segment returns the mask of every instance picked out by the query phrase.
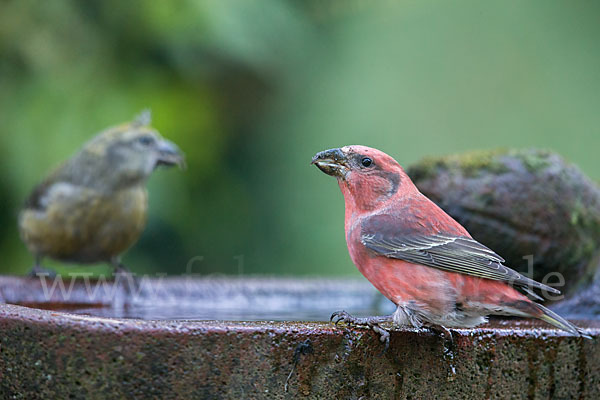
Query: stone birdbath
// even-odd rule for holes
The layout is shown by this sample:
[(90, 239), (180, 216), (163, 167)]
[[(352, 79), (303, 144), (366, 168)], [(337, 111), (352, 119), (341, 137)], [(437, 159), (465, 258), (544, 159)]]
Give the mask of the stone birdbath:
[(522, 320), (496, 320), (478, 329), (453, 330), (452, 348), (441, 338), (428, 332), (407, 329), (392, 331), (389, 349), (385, 351), (376, 334), (367, 330), (332, 325), (327, 321), (332, 311), (343, 309), (361, 314), (390, 312), (391, 303), (383, 298), (363, 279), (300, 279), (256, 277), (210, 278), (189, 277), (140, 279), (131, 287), (127, 279), (114, 281), (94, 280), (85, 275), (72, 280), (52, 278), (0, 277), (0, 398), (7, 398), (299, 398), (465, 398), (598, 398), (600, 394), (600, 323), (596, 321), (577, 321), (593, 339), (574, 338), (540, 323)]

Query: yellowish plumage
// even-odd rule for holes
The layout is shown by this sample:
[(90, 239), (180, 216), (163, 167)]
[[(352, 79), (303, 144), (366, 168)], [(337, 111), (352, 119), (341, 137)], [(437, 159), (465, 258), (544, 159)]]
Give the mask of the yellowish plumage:
[(85, 263), (107, 261), (124, 252), (137, 241), (145, 225), (147, 209), (147, 190), (143, 187), (137, 186), (106, 195), (94, 189), (74, 188), (71, 196), (61, 195), (52, 199), (45, 210), (40, 211), (29, 209), (24, 210), (20, 216), (20, 226), (23, 239), (33, 254), (42, 254), (58, 260)]
[(183, 164), (183, 157), (175, 145), (160, 137), (158, 133), (147, 126), (148, 115), (136, 121), (110, 128), (93, 138), (78, 152), (56, 170), (41, 184), (34, 189), (19, 217), (19, 226), (22, 238), (28, 248), (36, 257), (36, 265), (43, 256), (68, 262), (86, 263), (111, 262), (120, 268), (119, 256), (135, 243), (144, 229), (148, 205), (145, 184), (147, 179), (158, 165)]

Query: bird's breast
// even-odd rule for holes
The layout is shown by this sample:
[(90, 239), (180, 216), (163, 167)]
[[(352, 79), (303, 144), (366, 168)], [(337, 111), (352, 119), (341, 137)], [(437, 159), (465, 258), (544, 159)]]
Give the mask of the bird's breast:
[(99, 223), (100, 228), (96, 235), (98, 239), (99, 245), (103, 252), (112, 256), (120, 254), (126, 250), (137, 241), (145, 226), (147, 211), (147, 192), (145, 188), (141, 187), (137, 187), (130, 189), (123, 189), (116, 193), (102, 205), (99, 214), (107, 217), (103, 223)]
[(387, 257), (376, 254), (363, 245), (360, 239), (360, 229), (357, 225), (355, 229), (350, 229), (347, 235), (347, 242), (350, 255), (353, 262), (364, 276), (387, 298), (397, 304), (427, 299), (428, 307), (439, 310), (440, 313), (454, 305), (457, 292), (456, 288), (448, 278), (447, 274), (443, 271), (422, 265), (410, 263), (402, 260)]

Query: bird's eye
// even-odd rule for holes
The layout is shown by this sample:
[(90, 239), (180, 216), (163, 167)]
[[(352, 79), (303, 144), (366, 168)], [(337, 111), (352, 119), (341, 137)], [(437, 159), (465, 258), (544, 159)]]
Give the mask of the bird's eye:
[(364, 157), (363, 159), (362, 157), (361, 163), (363, 167), (368, 167), (372, 165), (372, 159), (368, 157)]
[(142, 136), (138, 138), (138, 142), (141, 144), (145, 146), (148, 146), (154, 143), (154, 138), (150, 136)]

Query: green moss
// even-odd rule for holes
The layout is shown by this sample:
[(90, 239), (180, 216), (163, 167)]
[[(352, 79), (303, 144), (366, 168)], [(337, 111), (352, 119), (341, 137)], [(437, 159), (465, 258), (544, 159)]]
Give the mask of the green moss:
[(495, 149), (493, 150), (483, 150), (451, 155), (440, 157), (426, 157), (409, 168), (408, 173), (413, 179), (417, 180), (430, 178), (436, 175), (439, 169), (443, 169), (452, 171), (457, 170), (466, 175), (471, 176), (483, 172), (503, 173), (509, 170), (500, 160), (500, 156), (507, 154), (510, 151), (506, 149)]
[(570, 220), (571, 225), (575, 226), (579, 224), (581, 213), (586, 211), (584, 209), (580, 199), (577, 199), (575, 202), (571, 211)]
[(427, 157), (409, 167), (408, 172), (409, 176), (415, 180), (429, 179), (436, 176), (440, 170), (457, 171), (466, 176), (472, 176), (487, 172), (498, 174), (508, 172), (509, 168), (506, 163), (504, 156), (511, 158), (520, 160), (523, 164), (530, 172), (534, 173), (546, 168), (552, 164), (551, 157), (553, 153), (547, 150), (533, 149), (511, 149), (499, 148), (501, 149), (475, 151), (459, 154), (455, 154), (439, 157)]
[(507, 155), (521, 160), (526, 168), (532, 173), (537, 172), (550, 166), (552, 162), (550, 158), (553, 153), (547, 150), (533, 149), (514, 149), (509, 151), (508, 151)]
[(587, 204), (588, 202), (581, 198), (576, 198), (571, 207), (570, 214), (570, 222), (573, 227), (579, 227), (597, 240), (600, 239), (600, 216), (598, 207), (593, 204)]

